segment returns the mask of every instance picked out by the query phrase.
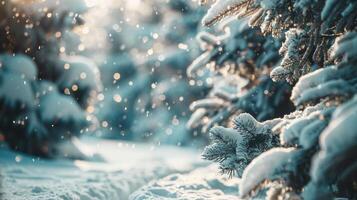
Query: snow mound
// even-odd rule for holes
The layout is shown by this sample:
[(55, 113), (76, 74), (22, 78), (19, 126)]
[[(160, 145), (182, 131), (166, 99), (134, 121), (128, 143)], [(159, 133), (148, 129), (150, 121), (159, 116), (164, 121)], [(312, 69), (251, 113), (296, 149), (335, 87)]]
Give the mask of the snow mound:
[(188, 200), (197, 199), (214, 200), (218, 199), (223, 200), (231, 200), (238, 199), (238, 191), (237, 191), (239, 180), (238, 178), (234, 178), (230, 179), (219, 174), (217, 174), (218, 166), (214, 165), (210, 165), (210, 166), (197, 169), (187, 174), (173, 174), (166, 177), (157, 181), (153, 181), (148, 185), (143, 187), (132, 194), (128, 199), (135, 200), (140, 200), (144, 199), (148, 200), (161, 199), (169, 199)]

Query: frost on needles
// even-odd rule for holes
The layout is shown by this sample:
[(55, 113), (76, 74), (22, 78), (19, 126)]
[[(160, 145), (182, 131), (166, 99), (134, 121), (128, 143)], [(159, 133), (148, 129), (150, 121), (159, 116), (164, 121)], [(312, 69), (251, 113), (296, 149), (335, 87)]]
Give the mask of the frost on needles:
[[(210, 8), (203, 20), (203, 24), (213, 27), (218, 33), (228, 27), (230, 31), (223, 37), (202, 33), (198, 35), (199, 42), (204, 43), (203, 53), (188, 69), (189, 74), (199, 70), (210, 69), (209, 77), (213, 79), (212, 91), (205, 101), (198, 101), (191, 107), (194, 111), (189, 126), (208, 125), (206, 129), (210, 130), (211, 144), (204, 149), (203, 158), (218, 162), (222, 171), (242, 177), (238, 194), (243, 198), (274, 199), (330, 199), (342, 197), (352, 199), (357, 198), (356, 180), (357, 174), (357, 124), (357, 103), (357, 56), (357, 1), (311, 0), (239, 0), (225, 1), (217, 0)], [(277, 59), (262, 68), (260, 62), (273, 54)], [(263, 86), (267, 83), (276, 85), (274, 90), (270, 91)], [(267, 41), (277, 42), (277, 45), (264, 48)], [(227, 21), (237, 17), (241, 19), (228, 26)], [(262, 54), (256, 49), (259, 45), (264, 49)], [(293, 103), (294, 110), (287, 106), (289, 102)], [(259, 88), (265, 88), (262, 93), (256, 92)], [(251, 27), (241, 26), (247, 22)], [(252, 33), (256, 40), (249, 39)], [(246, 66), (250, 66), (254, 69), (246, 70)], [(292, 87), (284, 86), (285, 81)], [(221, 26), (212, 26), (220, 22)], [(262, 113), (271, 113), (262, 117)], [(290, 101), (283, 97), (289, 96)]]

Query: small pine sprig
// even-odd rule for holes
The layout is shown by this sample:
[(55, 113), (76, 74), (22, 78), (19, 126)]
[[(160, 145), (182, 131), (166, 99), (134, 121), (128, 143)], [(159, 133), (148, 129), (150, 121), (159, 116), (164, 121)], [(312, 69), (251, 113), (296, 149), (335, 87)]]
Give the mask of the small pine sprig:
[(220, 163), (220, 168), (223, 173), (234, 174), (234, 172), (241, 176), (245, 167), (249, 164), (249, 162), (261, 153), (277, 145), (278, 145), (278, 136), (271, 134), (270, 126), (268, 125), (259, 123), (251, 115), (244, 113), (236, 117), (234, 121), (234, 128), (215, 127), (211, 129), (210, 134), (212, 144), (206, 147), (202, 155), (204, 159), (216, 161)]

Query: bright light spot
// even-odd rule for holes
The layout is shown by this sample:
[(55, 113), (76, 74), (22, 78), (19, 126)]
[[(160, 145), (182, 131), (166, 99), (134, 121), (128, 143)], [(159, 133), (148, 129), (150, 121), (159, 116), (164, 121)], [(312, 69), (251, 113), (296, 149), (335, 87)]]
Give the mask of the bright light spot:
[(184, 50), (188, 50), (188, 45), (183, 43), (179, 43), (178, 46), (178, 48)]
[(195, 81), (194, 80), (190, 80), (189, 83), (190, 86), (194, 86), (195, 85)]
[(105, 97), (104, 94), (100, 93), (101, 94), (98, 94), (97, 98), (99, 101), (103, 101)]
[(151, 47), (147, 52), (148, 55), (153, 55), (154, 51)]
[(55, 35), (56, 38), (60, 38), (62, 34), (60, 33), (62, 32), (56, 32)]
[(81, 80), (82, 79), (85, 79), (87, 76), (85, 72), (82, 72), (80, 75)]
[(159, 35), (157, 33), (153, 33), (152, 36), (154, 39), (158, 39)]
[(102, 127), (106, 128), (108, 126), (108, 122), (107, 121), (103, 121), (102, 123)]
[(72, 89), (71, 87), (72, 91), (77, 91), (78, 90), (78, 86), (76, 84), (72, 85)]
[(61, 52), (59, 53), (64, 53), (65, 51), (65, 47), (60, 47), (59, 51)]
[(70, 64), (66, 63), (65, 65), (64, 63), (64, 69), (68, 70), (70, 68)]
[(21, 162), (22, 158), (21, 156), (17, 155), (15, 158), (16, 163), (17, 162)]
[(113, 100), (118, 103), (120, 103), (122, 101), (122, 97), (118, 94), (116, 94), (113, 96)]
[(86, 109), (88, 113), (93, 113), (95, 109), (93, 106), (88, 106), (87, 109)]
[(81, 44), (78, 46), (78, 50), (80, 51), (84, 51), (85, 49), (85, 45)]
[(120, 73), (116, 72), (118, 73), (114, 73), (113, 77), (115, 80), (119, 80), (121, 77)]

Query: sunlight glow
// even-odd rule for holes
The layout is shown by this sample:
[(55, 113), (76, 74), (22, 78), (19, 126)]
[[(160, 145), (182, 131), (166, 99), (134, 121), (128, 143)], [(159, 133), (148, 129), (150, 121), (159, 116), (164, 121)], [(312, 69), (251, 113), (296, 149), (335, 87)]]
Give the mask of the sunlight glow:
[(99, 0), (85, 0), (86, 5), (91, 8), (92, 7), (96, 6), (101, 2), (103, 1)]
[(142, 2), (141, 0), (129, 0), (131, 1), (127, 1), (126, 4), (126, 8), (129, 10), (138, 10), (138, 7), (139, 9), (142, 5), (141, 6)]

